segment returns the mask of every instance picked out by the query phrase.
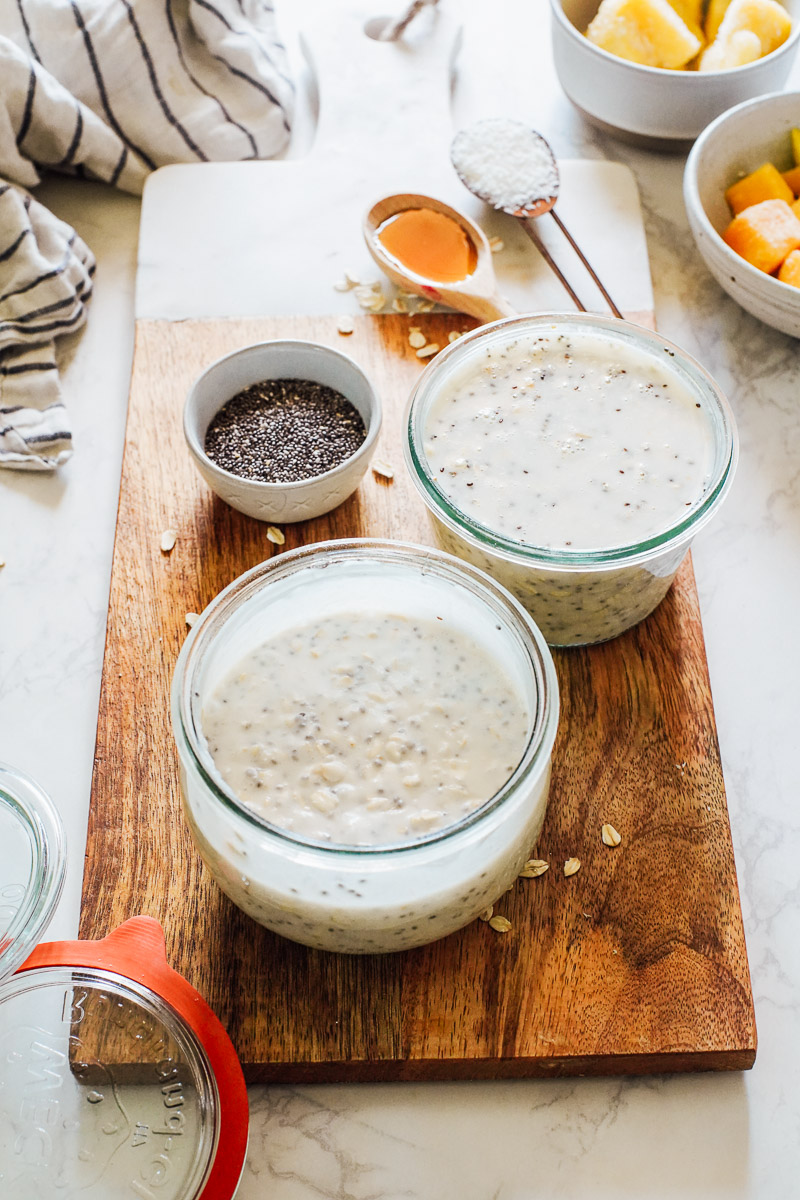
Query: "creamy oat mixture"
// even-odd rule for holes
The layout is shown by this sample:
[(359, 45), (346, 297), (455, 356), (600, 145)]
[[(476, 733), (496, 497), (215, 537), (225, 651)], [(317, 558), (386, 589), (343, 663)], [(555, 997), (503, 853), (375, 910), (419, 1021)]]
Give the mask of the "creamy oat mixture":
[(424, 447), (432, 474), (443, 493), (466, 515), (484, 526), (520, 543), (553, 549), (592, 550), (629, 545), (665, 531), (686, 517), (707, 489), (714, 462), (714, 438), (709, 416), (668, 363), (601, 334), (544, 333), (519, 337), (504, 346), (488, 348), (448, 383), (432, 404), (424, 427)]
[(527, 701), (485, 649), (444, 620), (379, 613), (342, 613), (315, 621), (265, 643), (236, 665), (203, 706), (202, 725), (215, 766), (237, 797), (269, 821), (296, 834), (341, 845), (382, 845), (406, 842), (447, 827), (482, 805), (504, 784), (521, 759), (530, 733)]

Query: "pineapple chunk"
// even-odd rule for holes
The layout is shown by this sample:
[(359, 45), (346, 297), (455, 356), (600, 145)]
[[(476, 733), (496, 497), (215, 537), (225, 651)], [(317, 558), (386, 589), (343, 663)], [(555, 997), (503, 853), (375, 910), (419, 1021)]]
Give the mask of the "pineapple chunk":
[[(721, 22), (715, 39), (704, 52), (700, 61), (699, 69), (703, 71), (728, 69), (767, 55), (776, 49), (786, 40), (791, 30), (791, 19), (785, 8), (775, 0), (731, 0)], [(760, 53), (753, 57), (754, 35), (760, 43)], [(743, 33), (750, 35), (746, 40), (736, 36)]]
[(702, 17), (704, 0), (669, 0), (670, 4), (698, 40), (703, 45), (705, 41), (702, 24)]
[(795, 287), (800, 287), (800, 250), (793, 250), (785, 259), (778, 273), (778, 279)]
[(705, 18), (704, 31), (706, 41), (711, 44), (716, 38), (721, 22), (732, 0), (709, 0)]
[(770, 199), (781, 199), (790, 205), (795, 197), (790, 185), (772, 163), (766, 163), (726, 189), (725, 196), (734, 216), (751, 206)]
[(718, 38), (705, 50), (701, 56), (698, 69), (704, 72), (725, 70), (745, 65), (762, 57), (761, 40), (752, 30), (738, 30), (725, 40)]
[(748, 208), (735, 217), (723, 233), (723, 239), (734, 251), (755, 267), (767, 273), (775, 271), (793, 250), (800, 248), (800, 221), (785, 200), (767, 200)]
[(596, 15), (586, 31), (586, 36), (598, 47), (627, 60), (653, 67), (664, 68), (681, 68), (701, 50), (701, 41), (688, 27), (667, 0), (602, 0)]

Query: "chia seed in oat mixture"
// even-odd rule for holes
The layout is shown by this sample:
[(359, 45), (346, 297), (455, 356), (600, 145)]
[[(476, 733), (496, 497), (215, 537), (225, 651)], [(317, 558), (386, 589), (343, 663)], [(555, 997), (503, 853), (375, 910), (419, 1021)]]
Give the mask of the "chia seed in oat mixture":
[(337, 844), (398, 844), (452, 825), (486, 802), (513, 773), (527, 743), (529, 718), (524, 696), (486, 650), (463, 632), (433, 618), (364, 612), (333, 614), (265, 643), (240, 660), (203, 705), (203, 729), (216, 767), (239, 799), (272, 823), (298, 834)]
[(715, 460), (711, 417), (665, 356), (652, 355), (598, 334), (578, 336), (556, 333), (529, 338), (522, 337), (474, 356), (443, 388), (429, 409), (424, 432), (426, 457), (437, 486), (461, 511), (490, 530), (527, 546), (588, 550), (629, 545), (664, 532), (681, 521), (704, 496)]
[(332, 470), (354, 454), (364, 442), (367, 432), (362, 418), (356, 408), (337, 390), (313, 381), (298, 379), (273, 379), (254, 384), (233, 396), (213, 418), (205, 437), (205, 453), (219, 467), (241, 477), (272, 483), (287, 483), (303, 481)]

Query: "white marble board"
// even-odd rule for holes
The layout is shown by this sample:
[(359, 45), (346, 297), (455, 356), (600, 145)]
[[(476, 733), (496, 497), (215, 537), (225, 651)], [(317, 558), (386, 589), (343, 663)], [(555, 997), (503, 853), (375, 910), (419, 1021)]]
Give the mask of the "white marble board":
[[(363, 213), (383, 194), (417, 191), (444, 200), (479, 222), (489, 237), (499, 236), (505, 247), (493, 257), (501, 294), (519, 311), (571, 311), (572, 301), (515, 219), (493, 211), (466, 191), (450, 165), (448, 150), (454, 130), (450, 113), (450, 66), (458, 41), (458, 29), (444, 11), (427, 14), (408, 44), (379, 43), (366, 36), (353, 14), (323, 10), (306, 43), (324, 103), (312, 147), (304, 158), (278, 161), (167, 166), (147, 180), (141, 218), (135, 316), (168, 319), (361, 312), (354, 295), (333, 289), (347, 269), (368, 282), (380, 276), (362, 240)], [(600, 160), (562, 160), (558, 213), (623, 313), (652, 313), (653, 300), (646, 243), (636, 181), (628, 166)], [(537, 230), (589, 310), (608, 312), (604, 300), (550, 216), (537, 220)], [(354, 109), (351, 87), (343, 86), (339, 51), (349, 19), (350, 73), (357, 72), (363, 102)], [(395, 291), (385, 280), (388, 301)]]

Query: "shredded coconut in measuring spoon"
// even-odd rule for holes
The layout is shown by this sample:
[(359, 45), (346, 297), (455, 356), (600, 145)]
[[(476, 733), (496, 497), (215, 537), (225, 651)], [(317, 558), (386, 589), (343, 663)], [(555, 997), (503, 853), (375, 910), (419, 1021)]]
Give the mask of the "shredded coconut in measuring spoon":
[(554, 197), (558, 191), (559, 181), (558, 170), (549, 146), (541, 136), (520, 122), (506, 119), (493, 119), (482, 121), (458, 133), (451, 144), (451, 162), (467, 188), (499, 209), (514, 210), (528, 206), (540, 199)]

